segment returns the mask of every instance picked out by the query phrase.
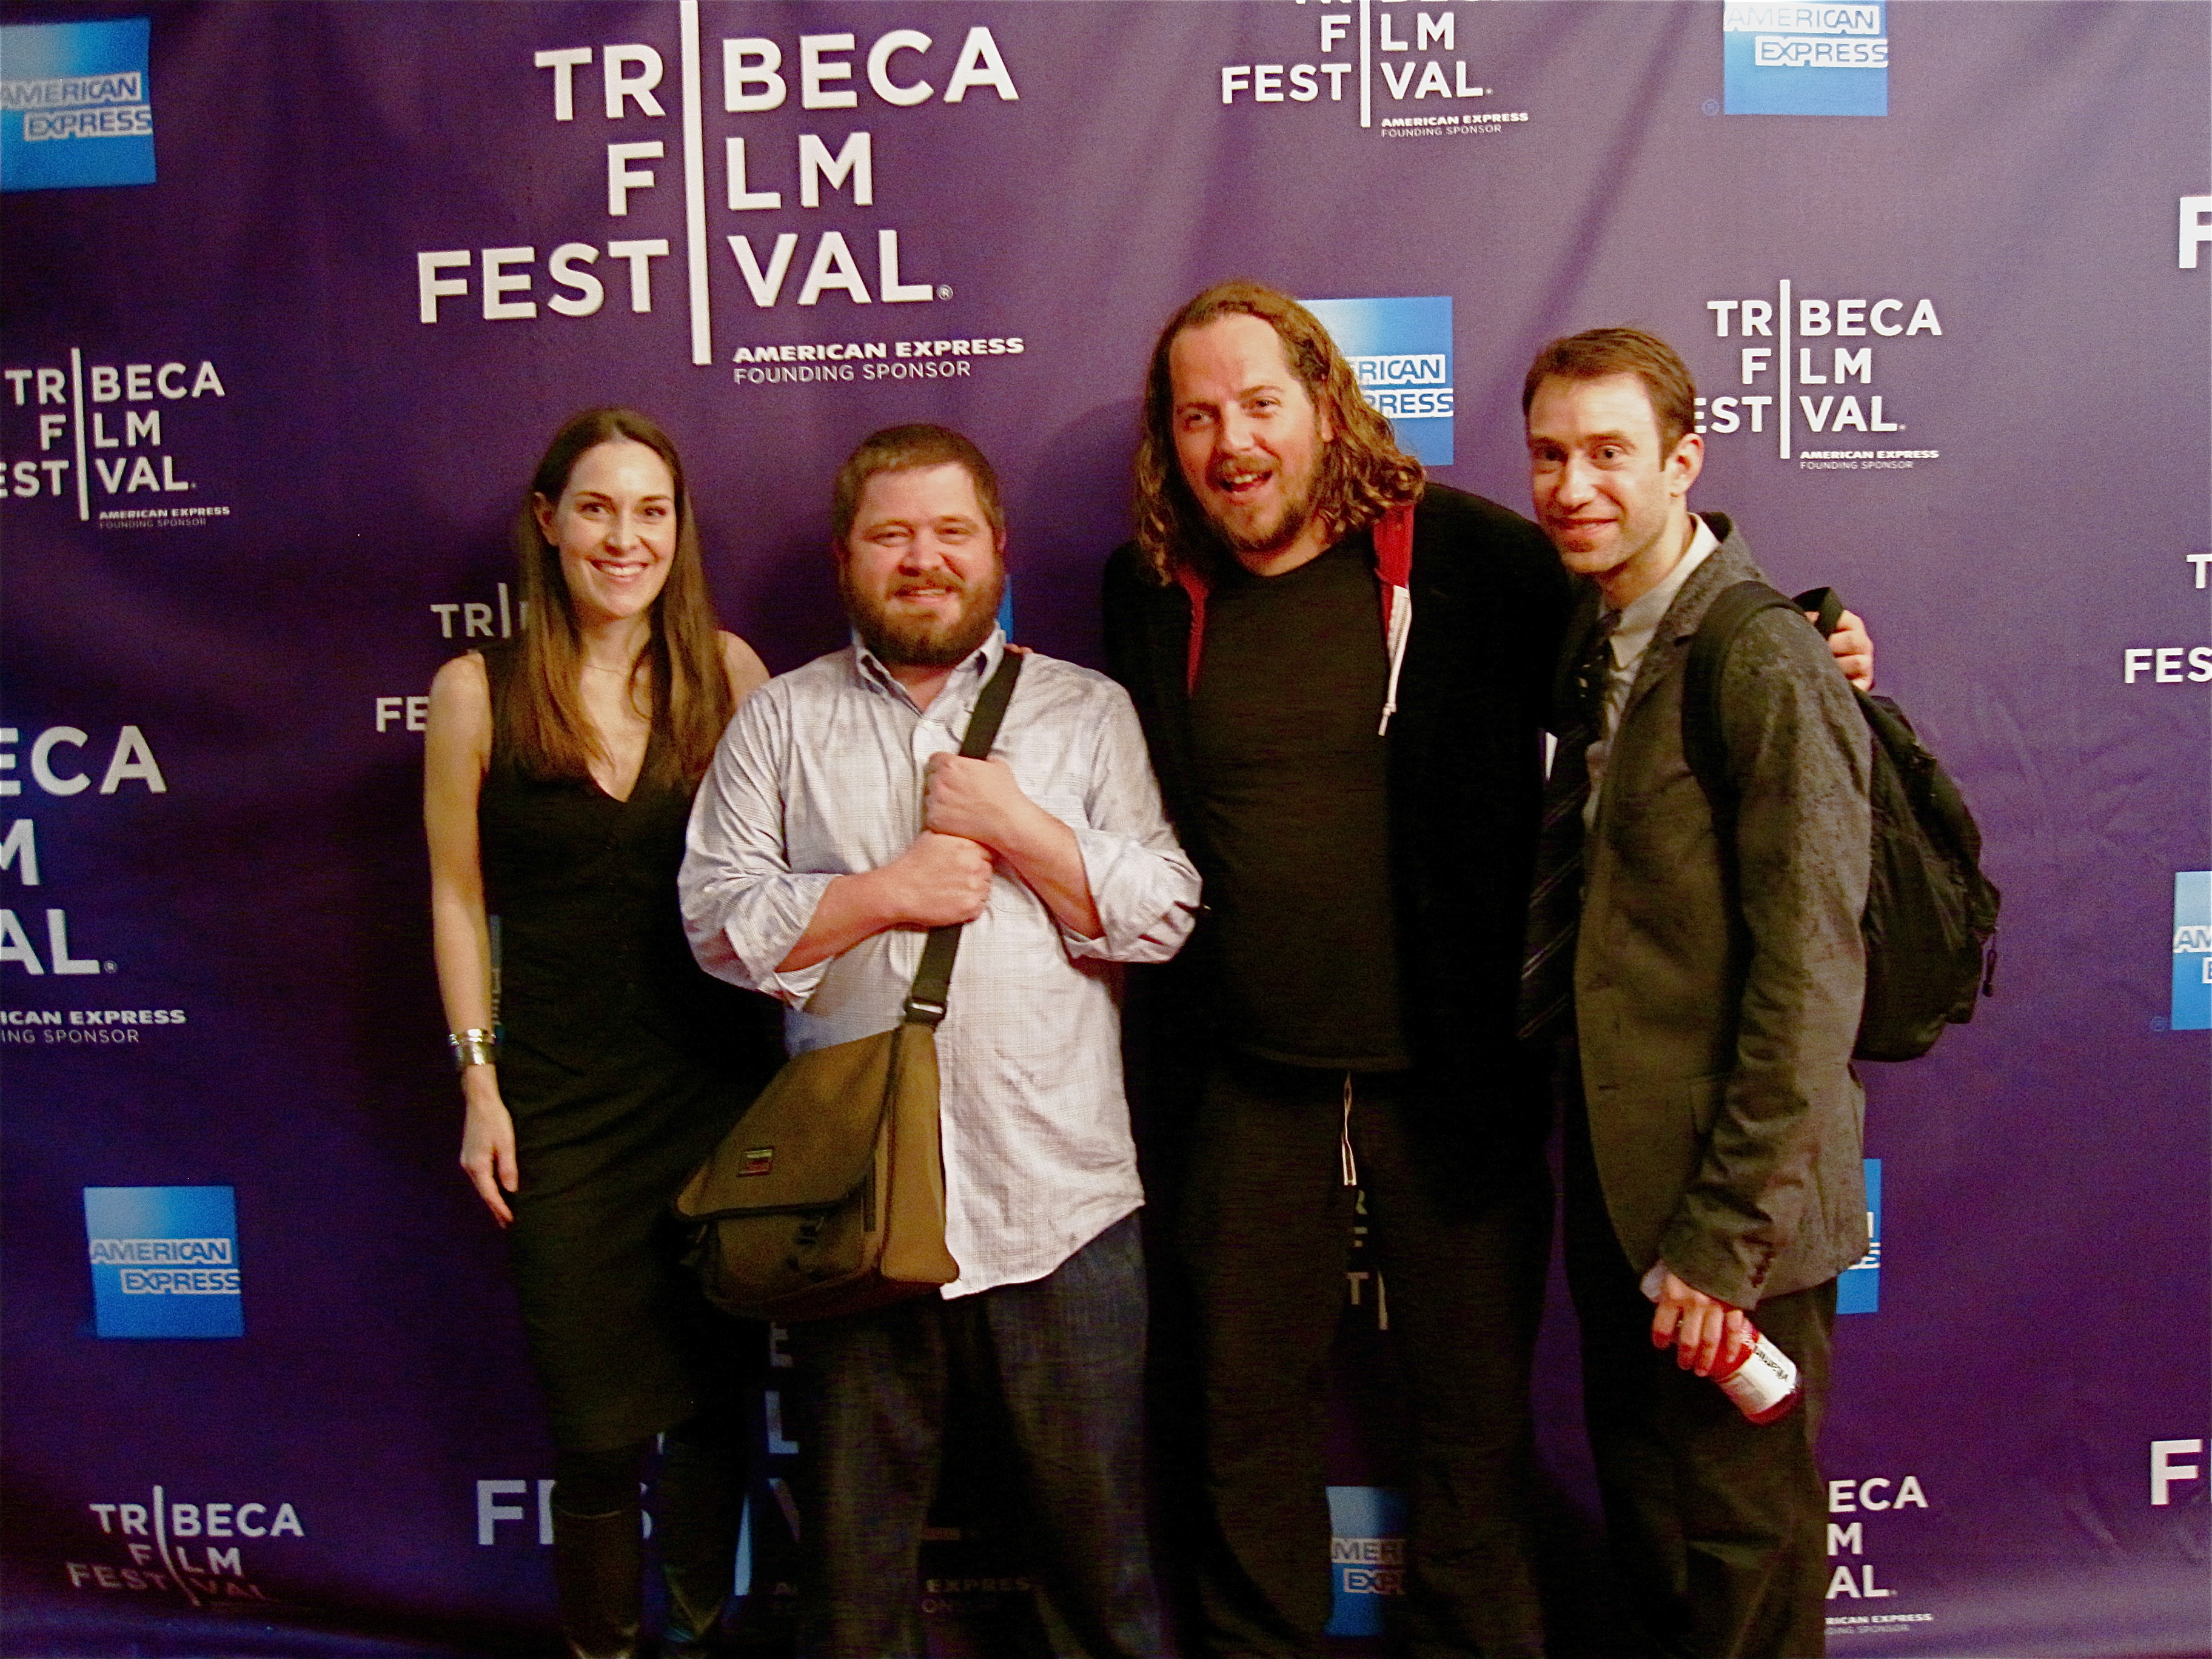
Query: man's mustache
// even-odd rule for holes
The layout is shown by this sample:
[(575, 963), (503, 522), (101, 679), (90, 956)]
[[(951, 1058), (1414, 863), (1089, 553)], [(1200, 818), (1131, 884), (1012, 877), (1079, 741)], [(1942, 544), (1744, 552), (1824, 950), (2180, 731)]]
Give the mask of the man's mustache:
[(940, 574), (924, 579), (906, 579), (895, 583), (887, 591), (887, 598), (896, 598), (929, 589), (940, 589), (964, 596), (971, 585), (967, 580), (949, 570)]

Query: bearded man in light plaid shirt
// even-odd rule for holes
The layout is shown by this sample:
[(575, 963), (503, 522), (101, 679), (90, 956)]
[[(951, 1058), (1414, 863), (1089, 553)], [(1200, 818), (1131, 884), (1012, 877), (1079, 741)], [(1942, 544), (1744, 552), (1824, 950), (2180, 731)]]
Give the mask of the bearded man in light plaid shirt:
[(949, 1247), (962, 1271), (940, 1297), (799, 1328), (793, 1341), (816, 1411), (804, 1517), (811, 1572), (801, 1649), (814, 1659), (921, 1659), (915, 1565), (950, 1403), (975, 1404), (1010, 1437), (1051, 1652), (1149, 1659), (1168, 1651), (1146, 1538), (1142, 1408), (1146, 1294), (1135, 1212), (1143, 1202), (1120, 1066), (1118, 964), (1171, 957), (1193, 926), (1200, 880), (1167, 825), (1128, 696), (1104, 675), (1030, 653), (988, 760), (956, 753), (976, 697), (1009, 647), (994, 623), (1003, 584), (1004, 523), (991, 466), (969, 441), (943, 428), (909, 425), (873, 434), (847, 461), (836, 484), (834, 550), (854, 642), (764, 686), (739, 708), (696, 799), (680, 887), (693, 950), (708, 971), (784, 1001), (788, 1048), (804, 1053), (896, 1025), (929, 927), (965, 923), (939, 1044)]

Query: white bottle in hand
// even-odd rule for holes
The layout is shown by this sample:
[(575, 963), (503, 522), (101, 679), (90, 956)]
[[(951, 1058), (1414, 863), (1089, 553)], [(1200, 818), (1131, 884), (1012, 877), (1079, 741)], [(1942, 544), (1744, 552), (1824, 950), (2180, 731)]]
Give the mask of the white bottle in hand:
[[(1799, 1403), (1802, 1392), (1798, 1370), (1794, 1361), (1753, 1326), (1748, 1331), (1753, 1341), (1732, 1355), (1723, 1352), (1721, 1365), (1711, 1377), (1750, 1422), (1762, 1425), (1786, 1417)], [(1656, 1304), (1668, 1270), (1663, 1261), (1655, 1263), (1644, 1277), (1640, 1285), (1646, 1297)]]

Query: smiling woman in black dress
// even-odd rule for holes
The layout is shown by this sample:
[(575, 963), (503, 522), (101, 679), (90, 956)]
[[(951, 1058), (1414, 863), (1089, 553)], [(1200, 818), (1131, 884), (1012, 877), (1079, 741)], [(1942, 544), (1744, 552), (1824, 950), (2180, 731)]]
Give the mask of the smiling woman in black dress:
[(635, 411), (596, 409), (568, 422), (544, 454), (515, 526), (527, 623), (515, 641), (449, 661), (433, 682), (426, 745), (425, 802), (438, 976), (466, 1105), (461, 1165), (507, 1235), (532, 1358), (545, 1389), (556, 1449), (552, 1507), (562, 1630), (574, 1659), (620, 1659), (636, 1651), (641, 1568), (639, 1479), (651, 1438), (667, 1434), (653, 1504), (671, 1606), (664, 1654), (704, 1652), (730, 1583), (741, 1492), (730, 1328), (708, 1309), (673, 1260), (665, 1211), (674, 1190), (717, 1141), (778, 1057), (772, 1009), (697, 970), (682, 933), (674, 886), (691, 795), (736, 703), (767, 678), (756, 653), (714, 624), (679, 456), (664, 432)]

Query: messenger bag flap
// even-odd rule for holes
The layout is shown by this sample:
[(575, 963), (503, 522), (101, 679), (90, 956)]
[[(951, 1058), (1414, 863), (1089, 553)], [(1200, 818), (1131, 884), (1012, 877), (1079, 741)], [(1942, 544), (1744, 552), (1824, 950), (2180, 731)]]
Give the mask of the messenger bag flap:
[(841, 1203), (867, 1177), (872, 1164), (878, 1126), (884, 1112), (898, 1033), (894, 1030), (802, 1054), (789, 1059), (729, 1133), (721, 1150), (693, 1174), (676, 1196), (675, 1207), (683, 1218), (697, 1223), (727, 1216), (821, 1208)]

